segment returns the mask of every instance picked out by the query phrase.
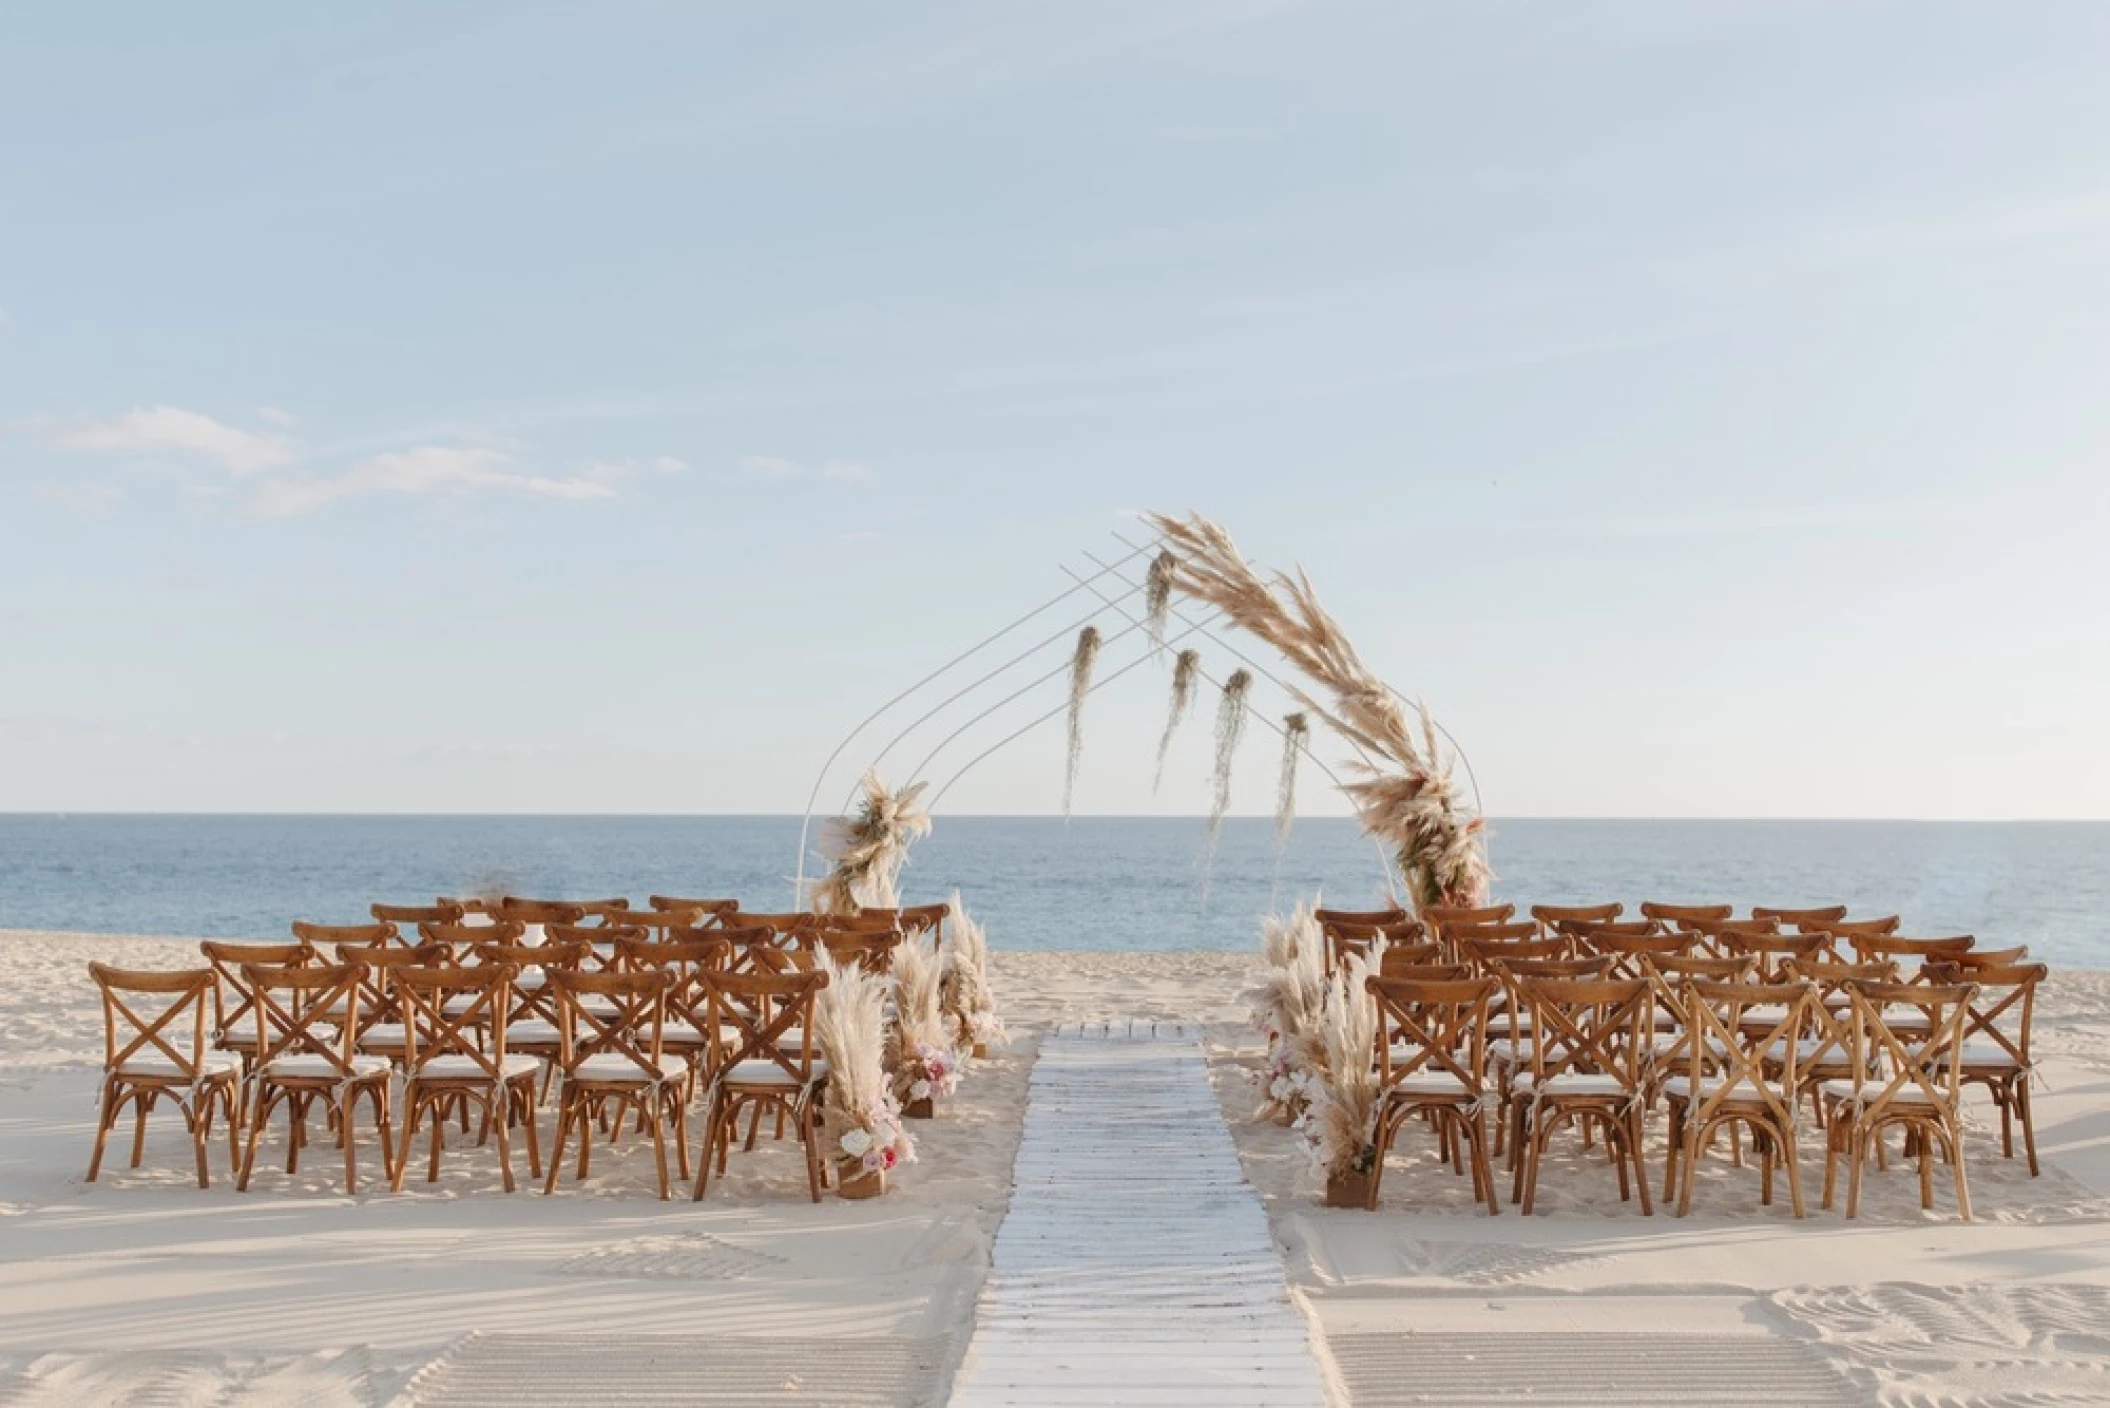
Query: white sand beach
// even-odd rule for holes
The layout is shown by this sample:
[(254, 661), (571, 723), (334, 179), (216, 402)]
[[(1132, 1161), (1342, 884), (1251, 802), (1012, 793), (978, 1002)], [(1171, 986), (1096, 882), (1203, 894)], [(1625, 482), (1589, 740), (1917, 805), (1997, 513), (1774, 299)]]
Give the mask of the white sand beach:
[[(740, 1154), (703, 1204), (656, 1199), (645, 1140), (597, 1155), (587, 1184), (502, 1194), (491, 1150), (450, 1151), (439, 1183), (386, 1192), (369, 1130), (359, 1194), (345, 1197), (334, 1150), (311, 1151), (295, 1178), (261, 1165), (251, 1192), (238, 1193), (217, 1149), (210, 1191), (196, 1188), (180, 1119), (157, 1118), (136, 1171), (114, 1144), (100, 1182), (85, 1184), (101, 1026), (85, 962), (181, 967), (195, 950), (166, 939), (0, 932), (0, 1404), (553, 1402), (646, 1370), (696, 1402), (943, 1403), (966, 1356), (994, 1239), (1006, 1213), (1031, 1069), (1044, 1036), (1059, 1025), (1201, 1024), (1219, 1105), (1283, 1253), (1283, 1272), (1334, 1403), (1557, 1400), (1590, 1355), (1614, 1359), (1645, 1402), (1728, 1402), (1772, 1382), (1772, 1399), (1902, 1404), (2110, 1402), (2110, 974), (2057, 973), (2038, 1010), (2040, 1178), (2000, 1155), (1979, 1096), (1969, 1166), (1977, 1221), (1957, 1222), (1938, 1180), (1937, 1210), (1923, 1215), (1910, 1171), (1872, 1174), (1858, 1221), (1817, 1209), (1823, 1150), (1804, 1146), (1806, 1221), (1758, 1204), (1756, 1173), (1716, 1161), (1685, 1220), (1621, 1203), (1603, 1159), (1572, 1152), (1548, 1162), (1537, 1216), (1475, 1209), (1467, 1185), (1412, 1143), (1388, 1165), (1379, 1212), (1327, 1211), (1294, 1134), (1254, 1115), (1261, 1044), (1236, 996), (1251, 961), (1242, 954), (997, 954), (995, 977), (1014, 1041), (973, 1069), (937, 1119), (916, 1124), (920, 1156), (878, 1201), (809, 1203), (794, 1145)], [(1661, 1179), (1660, 1126), (1649, 1164)]]

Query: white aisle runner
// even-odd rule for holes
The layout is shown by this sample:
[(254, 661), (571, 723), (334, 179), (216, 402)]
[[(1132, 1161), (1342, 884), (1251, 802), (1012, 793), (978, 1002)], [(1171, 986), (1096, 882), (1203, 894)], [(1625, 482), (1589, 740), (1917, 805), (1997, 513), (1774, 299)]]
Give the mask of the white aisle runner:
[(1010, 1210), (998, 1235), (973, 1337), (952, 1398), (955, 1405), (1320, 1405), (1324, 1400), (1306, 1319), (1288, 1300), (1281, 1262), (1258, 1197), (1245, 1181), (1197, 1045), (1187, 1040), (1056, 1035), (1044, 1042), (1031, 1082)]

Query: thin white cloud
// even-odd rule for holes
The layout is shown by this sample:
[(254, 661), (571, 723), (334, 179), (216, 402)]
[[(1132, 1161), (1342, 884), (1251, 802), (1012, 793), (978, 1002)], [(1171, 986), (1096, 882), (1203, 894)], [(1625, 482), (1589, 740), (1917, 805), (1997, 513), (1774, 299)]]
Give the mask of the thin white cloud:
[(105, 421), (67, 422), (38, 422), (29, 427), (49, 443), (65, 449), (140, 455), (176, 453), (192, 455), (216, 461), (236, 477), (285, 467), (293, 462), (292, 444), (282, 435), (240, 429), (191, 410), (162, 406), (135, 410)]
[(337, 475), (279, 479), (261, 484), (250, 502), (257, 512), (274, 517), (296, 516), (348, 498), (374, 494), (450, 498), (493, 492), (557, 500), (579, 501), (614, 497), (614, 490), (605, 479), (590, 475), (556, 478), (522, 473), (508, 467), (511, 458), (495, 450), (428, 446), (401, 452), (376, 455)]
[(673, 456), (663, 455), (654, 458), (651, 462), (652, 468), (659, 472), (667, 474), (676, 474), (686, 472), (689, 467), (687, 463)]
[(847, 461), (835, 461), (826, 465), (822, 472), (824, 479), (846, 482), (860, 482), (869, 481), (873, 476), (872, 471), (866, 466), (860, 463)]
[(72, 512), (97, 517), (108, 512), (123, 498), (123, 491), (114, 486), (99, 484), (62, 484), (40, 483), (32, 487), (33, 494), (40, 499)]
[(274, 406), (264, 406), (258, 408), (255, 413), (259, 419), (278, 426), (289, 428), (299, 425), (299, 418), (292, 413)]
[(777, 456), (749, 455), (741, 458), (740, 467), (748, 473), (771, 478), (785, 478), (797, 476), (800, 468), (791, 460)]

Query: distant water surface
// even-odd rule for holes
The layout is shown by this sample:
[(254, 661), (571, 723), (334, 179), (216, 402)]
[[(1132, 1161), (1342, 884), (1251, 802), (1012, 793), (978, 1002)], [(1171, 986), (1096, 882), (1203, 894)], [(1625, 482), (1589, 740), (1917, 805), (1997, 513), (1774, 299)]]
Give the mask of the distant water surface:
[[(559, 897), (676, 893), (738, 896), (751, 909), (790, 907), (799, 828), (797, 817), (71, 816), (0, 814), (0, 927), (232, 937), (284, 935), (289, 919), (356, 922), (373, 899), (403, 902), (484, 890)], [(1496, 824), (1493, 852), (1500, 897), (1526, 903), (1657, 899), (1794, 905), (1845, 902), (1864, 914), (1902, 913), (1909, 933), (1976, 933), (1986, 945), (2025, 942), (2051, 962), (2110, 968), (2110, 823), (1515, 820)], [(1210, 859), (1199, 819), (945, 817), (915, 852), (904, 884), (912, 901), (936, 900), (958, 885), (1000, 948), (1178, 951), (1253, 947), (1260, 915), (1314, 892), (1345, 908), (1375, 903), (1384, 880), (1373, 845), (1346, 819), (1302, 820), (1279, 852), (1267, 819), (1229, 819)]]

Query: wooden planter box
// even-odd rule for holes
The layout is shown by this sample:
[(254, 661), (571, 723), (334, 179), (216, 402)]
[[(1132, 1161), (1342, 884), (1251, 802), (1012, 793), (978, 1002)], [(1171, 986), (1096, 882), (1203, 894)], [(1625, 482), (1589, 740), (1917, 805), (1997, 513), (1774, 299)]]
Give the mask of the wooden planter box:
[(908, 1101), (902, 1106), (902, 1114), (905, 1118), (918, 1119), (934, 1119), (934, 1099), (927, 1097)]
[(1353, 1173), (1343, 1176), (1329, 1174), (1323, 1204), (1328, 1207), (1365, 1209), (1369, 1206), (1372, 1178), (1372, 1173)]
[(845, 1158), (837, 1161), (837, 1182), (839, 1196), (846, 1199), (865, 1199), (882, 1195), (886, 1188), (885, 1169), (866, 1171), (859, 1160)]

